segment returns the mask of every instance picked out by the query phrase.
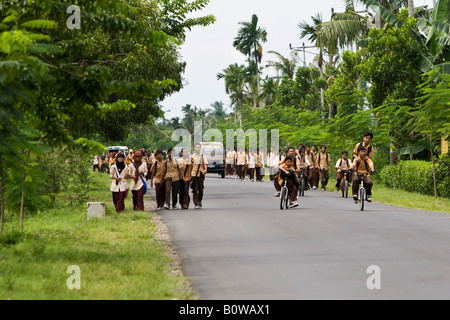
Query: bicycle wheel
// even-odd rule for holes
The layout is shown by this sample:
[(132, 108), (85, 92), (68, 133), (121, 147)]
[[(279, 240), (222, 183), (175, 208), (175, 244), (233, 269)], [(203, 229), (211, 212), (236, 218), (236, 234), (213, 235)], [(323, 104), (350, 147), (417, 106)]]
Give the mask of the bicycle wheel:
[(281, 190), (280, 199), (280, 209), (282, 210), (286, 208), (287, 210), (287, 187), (283, 187)]
[(289, 206), (289, 201), (290, 203), (289, 199), (288, 190), (286, 190), (286, 195), (285, 204), (285, 208), (287, 209), (291, 208)]
[(366, 192), (365, 188), (360, 188), (359, 192), (359, 196), (360, 210), (363, 211), (364, 209), (364, 204), (366, 197)]
[(348, 198), (348, 182), (349, 181), (345, 180), (343, 186), (343, 197)]
[(306, 188), (306, 185), (304, 177), (301, 181), (300, 188), (300, 196), (304, 197), (305, 192)]

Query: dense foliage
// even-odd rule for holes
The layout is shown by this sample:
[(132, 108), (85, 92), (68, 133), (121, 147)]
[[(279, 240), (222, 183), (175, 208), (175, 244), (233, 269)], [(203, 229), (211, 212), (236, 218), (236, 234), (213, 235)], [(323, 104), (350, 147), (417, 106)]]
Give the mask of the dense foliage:
[[(165, 97), (182, 88), (183, 84), (182, 76), (186, 63), (180, 59), (179, 48), (186, 36), (186, 31), (196, 26), (206, 26), (215, 21), (213, 16), (190, 18), (189, 13), (201, 10), (210, 0), (161, 0), (75, 1), (81, 13), (79, 17), (67, 10), (73, 1), (53, 0), (31, 0), (27, 1), (1, 1), (0, 6), (0, 130), (2, 141), (0, 148), (0, 210), (2, 221), (5, 206), (13, 212), (18, 198), (22, 217), (25, 207), (40, 203), (46, 196), (48, 187), (42, 186), (42, 173), (59, 172), (59, 162), (69, 158), (53, 160), (49, 148), (62, 148), (80, 156), (79, 162), (92, 152), (103, 149), (103, 145), (94, 141), (115, 141), (125, 138), (130, 127), (153, 122), (162, 115), (159, 104)], [(72, 171), (74, 179), (82, 178), (84, 168)], [(80, 29), (69, 27), (69, 22), (79, 19)], [(42, 166), (42, 160), (46, 164), (55, 163), (53, 168)], [(51, 194), (60, 187), (49, 188)]]

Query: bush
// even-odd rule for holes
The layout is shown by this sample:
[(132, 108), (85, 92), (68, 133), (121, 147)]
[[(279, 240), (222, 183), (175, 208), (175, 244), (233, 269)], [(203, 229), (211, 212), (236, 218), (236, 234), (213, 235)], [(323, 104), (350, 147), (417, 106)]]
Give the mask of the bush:
[(448, 154), (440, 158), (439, 161), (436, 171), (437, 183), (437, 187), (438, 193), (440, 196), (450, 198), (450, 157)]
[[(422, 161), (401, 161), (396, 165), (392, 166), (388, 166), (382, 169), (380, 173), (380, 177), (383, 183), (388, 187), (395, 189), (399, 189), (429, 195), (434, 195), (434, 190), (432, 166), (432, 162)], [(436, 165), (436, 175), (438, 196), (450, 198), (450, 157), (446, 155), (440, 158)]]
[(388, 187), (396, 189), (400, 189), (412, 192), (415, 192), (428, 195), (434, 195), (432, 164), (433, 163), (424, 161), (400, 161), (397, 165), (385, 167), (380, 173), (380, 177), (383, 183)]

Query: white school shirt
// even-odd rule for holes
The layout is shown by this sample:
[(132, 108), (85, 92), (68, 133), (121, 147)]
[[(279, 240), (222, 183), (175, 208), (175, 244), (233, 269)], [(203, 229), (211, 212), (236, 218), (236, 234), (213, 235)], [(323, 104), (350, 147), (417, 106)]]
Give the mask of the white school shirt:
[(253, 153), (249, 153), (248, 156), (248, 160), (247, 165), (248, 163), (248, 168), (253, 169), (251, 168), (255, 168), (256, 162), (255, 155)]
[[(127, 180), (124, 178), (127, 176), (128, 172), (128, 167), (125, 166), (125, 167), (120, 174), (121, 179), (116, 185), (116, 180), (112, 180), (110, 191), (113, 192), (122, 192), (127, 190), (128, 189)], [(110, 169), (110, 177), (113, 178), (119, 177), (117, 176), (116, 165), (114, 164)]]
[(279, 158), (278, 154), (274, 152), (270, 152), (267, 158), (267, 166), (270, 167), (278, 167), (279, 163)]
[[(142, 179), (146, 180), (146, 178), (148, 171), (147, 165), (146, 163), (142, 163), (140, 167), (138, 168), (140, 175), (141, 173), (142, 180), (138, 175), (138, 181), (136, 184), (134, 179), (131, 179), (130, 188), (130, 190), (135, 191), (136, 191), (140, 190), (143, 186), (144, 185)], [(134, 176), (136, 170), (134, 164), (132, 164), (127, 168), (129, 168), (130, 176)]]

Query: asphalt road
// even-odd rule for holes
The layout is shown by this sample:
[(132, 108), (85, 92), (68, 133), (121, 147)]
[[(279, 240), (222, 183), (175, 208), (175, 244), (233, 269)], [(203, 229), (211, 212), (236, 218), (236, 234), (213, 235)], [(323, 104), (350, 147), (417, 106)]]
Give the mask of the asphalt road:
[[(369, 203), (363, 213), (351, 198), (343, 199), (339, 194), (316, 190), (307, 192), (297, 208), (280, 211), (278, 198), (273, 198), (274, 188), (271, 182), (238, 181), (234, 178), (221, 179), (217, 176), (208, 176), (205, 182), (205, 195), (202, 210), (172, 210), (159, 212), (168, 227), (182, 261), (183, 270), (201, 299), (215, 300), (268, 299), (272, 300), (323, 299), (450, 299), (450, 214), (419, 211), (389, 206), (378, 203)], [(367, 284), (368, 278), (377, 275), (382, 289), (369, 290)], [(377, 274), (367, 272), (368, 267), (374, 265), (380, 268)]]

